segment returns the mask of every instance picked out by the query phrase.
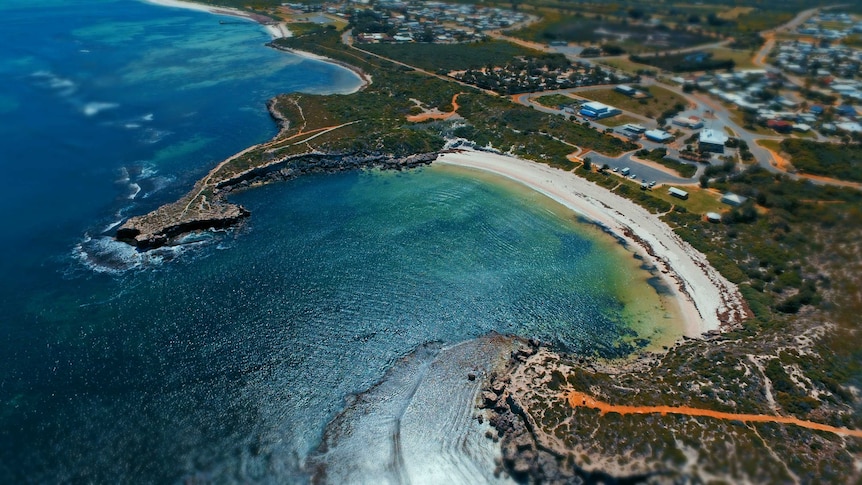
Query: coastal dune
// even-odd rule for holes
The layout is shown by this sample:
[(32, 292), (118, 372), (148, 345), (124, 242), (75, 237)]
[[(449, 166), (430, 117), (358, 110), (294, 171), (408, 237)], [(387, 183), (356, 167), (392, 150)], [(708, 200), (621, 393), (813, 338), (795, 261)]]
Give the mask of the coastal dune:
[(683, 240), (655, 215), (633, 202), (594, 184), (570, 172), (509, 156), (474, 150), (460, 150), (442, 155), (434, 163), (447, 164), (494, 173), (523, 184), (551, 198), (586, 218), (598, 223), (625, 240), (643, 256), (645, 260), (655, 265), (660, 271), (661, 276), (677, 294), (685, 320), (684, 334), (693, 337), (707, 332), (729, 328), (738, 324), (748, 317), (749, 311), (737, 288), (710, 265), (706, 257)]

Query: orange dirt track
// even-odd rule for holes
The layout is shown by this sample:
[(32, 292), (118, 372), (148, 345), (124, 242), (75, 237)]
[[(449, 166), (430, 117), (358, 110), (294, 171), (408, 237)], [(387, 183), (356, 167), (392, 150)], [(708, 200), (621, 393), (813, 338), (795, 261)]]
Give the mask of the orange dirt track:
[(422, 122), (427, 120), (432, 119), (444, 120), (449, 118), (456, 114), (459, 107), (457, 103), (457, 97), (463, 93), (458, 93), (453, 96), (451, 103), (453, 107), (452, 111), (444, 113), (423, 113), (416, 115), (410, 115), (406, 117), (407, 120), (413, 122)]
[(745, 422), (755, 422), (789, 424), (815, 430), (828, 432), (840, 435), (857, 437), (862, 438), (862, 430), (852, 430), (799, 419), (791, 417), (754, 414), (738, 414), (684, 406), (636, 406), (614, 405), (600, 401), (584, 393), (572, 390), (562, 394), (573, 408), (585, 407), (599, 410), (602, 415), (609, 413), (617, 413), (622, 415), (631, 414), (676, 414), (689, 416), (708, 417), (725, 420), (733, 420)]

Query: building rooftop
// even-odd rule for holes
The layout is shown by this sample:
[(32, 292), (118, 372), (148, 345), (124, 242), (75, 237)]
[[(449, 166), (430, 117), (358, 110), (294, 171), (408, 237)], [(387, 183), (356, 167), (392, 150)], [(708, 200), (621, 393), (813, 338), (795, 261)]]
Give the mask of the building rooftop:
[(718, 145), (724, 145), (727, 141), (730, 138), (722, 132), (711, 129), (705, 129), (700, 132), (699, 137), (699, 141), (702, 143), (706, 143)]

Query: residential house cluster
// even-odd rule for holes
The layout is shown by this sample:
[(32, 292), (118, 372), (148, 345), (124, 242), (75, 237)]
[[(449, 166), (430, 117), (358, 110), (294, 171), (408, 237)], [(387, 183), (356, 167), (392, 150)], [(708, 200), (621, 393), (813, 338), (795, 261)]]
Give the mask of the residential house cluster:
[(614, 84), (628, 79), (605, 71), (597, 66), (591, 66), (585, 63), (565, 61), (559, 64), (551, 65), (540, 59), (517, 58), (512, 62), (504, 66), (488, 68), (453, 71), (448, 74), (452, 78), (487, 89), (504, 94), (512, 94), (570, 88), (600, 84)]
[(840, 13), (824, 12), (806, 21), (796, 29), (799, 34), (832, 41), (836, 40), (840, 40), (850, 35), (862, 33), (862, 21), (854, 21), (853, 17), (846, 13)]
[(485, 31), (497, 30), (534, 20), (529, 14), (500, 8), (471, 5), (462, 5), (439, 2), (416, 2), (380, 1), (366, 8), (377, 14), (381, 20), (383, 32), (358, 32), (356, 38), (361, 42), (386, 42), (403, 43), (410, 42), (451, 43), (477, 41), (487, 38)]
[(841, 45), (820, 45), (810, 42), (795, 40), (782, 42), (778, 44), (772, 54), (772, 63), (787, 73), (802, 76), (811, 76), (822, 79), (830, 79), (835, 77), (852, 78), (859, 75), (862, 62), (862, 51)]
[[(693, 85), (726, 103), (735, 107), (746, 113), (747, 117), (779, 132), (799, 131), (804, 132), (811, 130), (818, 120), (818, 114), (803, 110), (803, 104), (789, 97), (777, 94), (781, 91), (795, 86), (785, 81), (780, 74), (762, 70), (741, 70), (736, 72), (711, 75), (704, 75), (680, 80), (685, 84)], [(691, 123), (690, 129), (703, 126), (695, 121), (673, 120), (674, 124), (681, 126)]]

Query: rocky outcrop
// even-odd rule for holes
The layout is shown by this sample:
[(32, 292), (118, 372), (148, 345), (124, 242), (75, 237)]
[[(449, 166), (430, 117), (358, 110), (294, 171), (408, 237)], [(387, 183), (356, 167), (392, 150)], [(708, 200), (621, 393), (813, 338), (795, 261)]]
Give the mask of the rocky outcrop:
[[(235, 191), (276, 181), (288, 180), (311, 173), (334, 173), (343, 171), (376, 168), (388, 170), (404, 170), (427, 165), (437, 158), (438, 152), (400, 157), (381, 153), (363, 154), (337, 153), (315, 153), (286, 157), (220, 180), (209, 175), (195, 186), (191, 192), (176, 202), (167, 204), (148, 214), (131, 218), (118, 228), (116, 235), (117, 240), (131, 244), (143, 251), (170, 244), (183, 235), (197, 231), (234, 227), (251, 215), (250, 211), (238, 205), (227, 202), (224, 197)], [(274, 116), (277, 111), (270, 109)]]
[(484, 410), (494, 431), (487, 434), (487, 438), (501, 442), (501, 457), (494, 475), (506, 474), (521, 483), (584, 484), (609, 483), (619, 484), (638, 483), (665, 483), (661, 472), (646, 471), (610, 472), (597, 467), (588, 468), (581, 465), (577, 456), (551, 436), (536, 422), (529, 407), (521, 401), (523, 397), (519, 385), (512, 380), (524, 366), (536, 368), (537, 363), (548, 350), (544, 348), (535, 340), (521, 342), (520, 346), (513, 350), (506, 366), (499, 374), (491, 375), (480, 395), (478, 407)]
[(116, 233), (117, 240), (131, 244), (142, 250), (147, 250), (163, 246), (170, 243), (173, 239), (184, 234), (210, 229), (222, 229), (235, 226), (251, 214), (242, 206), (226, 203), (220, 203), (205, 211), (196, 211), (193, 215), (186, 217), (176, 217), (171, 215), (169, 211), (160, 209), (145, 216), (130, 219), (119, 228)]

